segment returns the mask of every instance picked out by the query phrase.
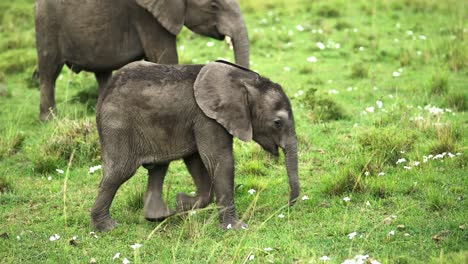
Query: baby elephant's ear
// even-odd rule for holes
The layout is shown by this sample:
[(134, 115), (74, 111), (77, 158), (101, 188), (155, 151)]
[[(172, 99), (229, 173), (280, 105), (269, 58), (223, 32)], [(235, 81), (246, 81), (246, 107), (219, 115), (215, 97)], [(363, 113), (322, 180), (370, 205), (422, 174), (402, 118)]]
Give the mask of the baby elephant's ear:
[(250, 110), (248, 103), (248, 94), (245, 85), (245, 81), (250, 78), (253, 73), (237, 67), (236, 66), (218, 62), (212, 62), (203, 67), (197, 77), (194, 86), (194, 92), (196, 101), (198, 105), (207, 117), (214, 119), (226, 129), (231, 135), (235, 136), (244, 141), (250, 141), (252, 138), (252, 128)]

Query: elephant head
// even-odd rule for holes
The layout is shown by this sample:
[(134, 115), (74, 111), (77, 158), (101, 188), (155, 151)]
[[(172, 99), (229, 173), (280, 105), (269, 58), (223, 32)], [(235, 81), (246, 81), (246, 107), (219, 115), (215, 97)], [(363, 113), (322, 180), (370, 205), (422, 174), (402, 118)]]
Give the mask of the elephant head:
[(294, 203), (299, 195), (299, 188), (297, 157), (297, 143), (293, 113), (290, 103), (280, 85), (276, 84), (254, 72), (242, 67), (222, 61), (217, 61), (204, 66), (198, 75), (194, 85), (194, 91), (196, 102), (205, 115), (215, 120), (220, 124), (232, 135), (244, 141), (248, 141), (252, 139), (260, 145), (268, 152), (276, 156), (278, 155), (278, 148), (282, 149), (285, 155), (286, 165), (290, 189), (290, 205)]
[(249, 68), (249, 46), (247, 29), (238, 4), (235, 0), (135, 0), (138, 4), (150, 12), (156, 17), (160, 24), (173, 34), (177, 35), (184, 25), (196, 33), (222, 40), (226, 36), (231, 37), (233, 42), (235, 59), (236, 63), (245, 67)]

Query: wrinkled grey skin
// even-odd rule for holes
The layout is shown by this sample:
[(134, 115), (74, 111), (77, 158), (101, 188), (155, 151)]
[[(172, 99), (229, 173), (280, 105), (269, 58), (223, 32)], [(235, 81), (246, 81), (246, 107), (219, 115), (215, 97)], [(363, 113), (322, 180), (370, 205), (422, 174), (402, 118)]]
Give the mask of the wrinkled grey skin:
[(103, 176), (98, 195), (91, 213), (92, 223), (98, 230), (105, 231), (113, 229), (117, 223), (110, 216), (109, 209), (119, 187), (133, 175), (140, 165), (148, 169), (149, 179), (144, 204), (144, 216), (150, 220), (164, 219), (175, 213), (163, 201), (162, 188), (165, 175), (170, 162), (177, 159), (183, 159), (197, 187), (197, 195), (193, 197), (183, 193), (177, 195), (177, 211), (206, 207), (215, 196), (221, 225), (224, 229), (230, 224), (235, 229), (246, 225), (238, 219), (235, 211), (234, 196), (234, 176), (233, 135), (245, 141), (254, 140), (266, 150), (274, 155), (278, 155), (278, 148), (284, 150), (290, 189), (290, 204), (293, 204), (299, 195), (299, 186), (297, 162), (297, 143), (292, 110), (288, 99), (280, 86), (254, 72), (226, 62), (215, 62), (205, 65), (161, 65), (142, 61), (132, 63), (124, 67), (115, 75), (99, 100), (97, 108), (97, 124), (102, 148)]
[(247, 30), (237, 0), (97, 0), (93, 1), (53, 0), (36, 0), (35, 24), (36, 28), (36, 43), (38, 55), (38, 68), (40, 79), (40, 120), (52, 119), (56, 112), (55, 95), (55, 82), (64, 64), (71, 68), (74, 72), (87, 71), (94, 72), (101, 91), (106, 84), (113, 71), (133, 61), (142, 59), (163, 64), (178, 64), (176, 44), (176, 36), (184, 25), (194, 32), (220, 40), (227, 36), (232, 38), (236, 63), (249, 68), (249, 50)]

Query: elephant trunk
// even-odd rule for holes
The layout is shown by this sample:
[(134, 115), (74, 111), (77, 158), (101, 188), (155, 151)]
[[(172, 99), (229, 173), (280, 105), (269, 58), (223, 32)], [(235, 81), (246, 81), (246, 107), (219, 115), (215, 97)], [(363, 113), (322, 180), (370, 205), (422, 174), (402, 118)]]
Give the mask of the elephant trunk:
[(289, 141), (285, 146), (283, 150), (285, 155), (286, 166), (290, 189), (290, 197), (289, 204), (292, 205), (295, 203), (299, 196), (300, 188), (298, 173), (297, 141), (295, 137)]
[(240, 65), (244, 67), (249, 68), (249, 42), (247, 28), (244, 19), (239, 15), (239, 22), (234, 24), (238, 26), (231, 36), (232, 38), (233, 45), (235, 58), (235, 62)]

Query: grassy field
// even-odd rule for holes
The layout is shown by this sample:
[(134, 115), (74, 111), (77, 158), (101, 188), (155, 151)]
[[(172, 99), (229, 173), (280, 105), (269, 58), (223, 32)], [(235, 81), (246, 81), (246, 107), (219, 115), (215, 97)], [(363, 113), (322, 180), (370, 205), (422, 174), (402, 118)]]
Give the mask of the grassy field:
[[(124, 263), (126, 259), (133, 263), (338, 263), (362, 260), (370, 263), (466, 263), (468, 258), (467, 211), (468, 172), (467, 168), (468, 26), (465, 1), (403, 0), (346, 1), (276, 0), (261, 1), (245, 0), (239, 1), (248, 26), (251, 44), (251, 68), (283, 85), (294, 107), (299, 144), (299, 174), (302, 186), (301, 198), (294, 207), (288, 208), (288, 186), (283, 156), (278, 161), (269, 156), (256, 144), (236, 141), (236, 202), (238, 213), (249, 226), (248, 230), (224, 232), (218, 228), (216, 207), (212, 206), (183, 217), (174, 217), (160, 223), (146, 222), (142, 212), (142, 196), (146, 186), (146, 172), (143, 168), (119, 190), (111, 211), (120, 226), (109, 233), (91, 233), (89, 212), (95, 198), (102, 170), (90, 172), (90, 168), (101, 163), (94, 113), (98, 86), (90, 73), (73, 74), (65, 68), (58, 79), (56, 93), (59, 116), (53, 123), (38, 122), (39, 94), (37, 84), (31, 78), (36, 62), (32, 0), (0, 1), (0, 169), (0, 263)], [(224, 43), (198, 36), (185, 29), (177, 40), (181, 63), (202, 63), (219, 58), (233, 59), (232, 52)], [(174, 208), (176, 192), (193, 192), (195, 188), (182, 162), (173, 162), (164, 186), (168, 203)]]

